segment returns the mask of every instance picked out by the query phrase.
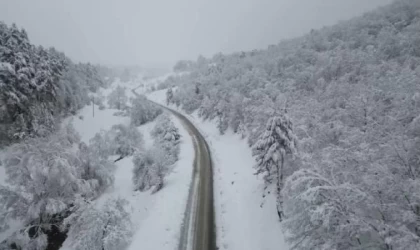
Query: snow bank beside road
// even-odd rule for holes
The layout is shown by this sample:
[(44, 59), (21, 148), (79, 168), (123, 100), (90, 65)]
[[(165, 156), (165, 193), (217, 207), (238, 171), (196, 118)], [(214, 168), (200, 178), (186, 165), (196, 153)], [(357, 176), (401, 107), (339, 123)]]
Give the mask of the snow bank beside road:
[(150, 196), (153, 200), (153, 205), (145, 209), (149, 210), (149, 213), (140, 224), (129, 250), (135, 250), (139, 249), (146, 250), (171, 250), (175, 249), (179, 241), (181, 225), (185, 210), (190, 182), (192, 177), (192, 169), (194, 157), (194, 150), (192, 140), (188, 133), (183, 127), (179, 120), (171, 116), (172, 120), (178, 129), (181, 135), (180, 150), (179, 160), (175, 164), (173, 172), (166, 177), (164, 188), (155, 194)]
[[(222, 136), (212, 121), (203, 121), (195, 114), (186, 116), (192, 121), (205, 137), (210, 147), (213, 160), (214, 178), (214, 190), (217, 232), (217, 240), (219, 249), (242, 250), (285, 250), (290, 249), (284, 240), (281, 225), (278, 220), (276, 209), (276, 203), (274, 195), (267, 196), (264, 200), (262, 196), (264, 186), (262, 179), (254, 175), (255, 171), (253, 167), (255, 162), (252, 156), (251, 150), (247, 144), (246, 140), (229, 130)], [(149, 94), (147, 98), (163, 105), (166, 105), (166, 90), (161, 90)], [(177, 110), (185, 114), (182, 110)]]

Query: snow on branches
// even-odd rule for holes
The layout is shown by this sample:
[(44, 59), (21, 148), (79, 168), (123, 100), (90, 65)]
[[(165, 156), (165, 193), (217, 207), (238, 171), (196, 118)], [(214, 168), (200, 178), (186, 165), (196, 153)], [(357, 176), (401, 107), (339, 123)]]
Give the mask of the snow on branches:
[(68, 234), (67, 242), (72, 248), (80, 250), (118, 250), (126, 248), (130, 242), (133, 232), (133, 225), (131, 221), (130, 215), (126, 209), (127, 201), (120, 198), (108, 200), (103, 206), (97, 206), (94, 204), (86, 206), (70, 216), (64, 222), (63, 227), (70, 227)]
[(263, 174), (267, 185), (272, 183), (274, 179), (276, 184), (277, 206), (278, 215), (281, 221), (283, 215), (282, 206), (281, 189), (283, 188), (285, 176), (285, 165), (286, 155), (294, 156), (297, 152), (297, 140), (293, 132), (292, 123), (288, 117), (285, 114), (268, 119), (265, 131), (260, 136), (258, 140), (253, 147), (253, 154), (256, 158), (257, 163), (255, 167), (257, 171), (256, 174)]
[(164, 178), (170, 171), (170, 167), (178, 160), (180, 135), (178, 130), (170, 119), (169, 115), (165, 113), (157, 118), (155, 126), (151, 132), (151, 134), (154, 139), (154, 143), (152, 148), (137, 154), (133, 157), (134, 169), (133, 181), (137, 190), (143, 191), (154, 187), (154, 193), (163, 187), (164, 182)]

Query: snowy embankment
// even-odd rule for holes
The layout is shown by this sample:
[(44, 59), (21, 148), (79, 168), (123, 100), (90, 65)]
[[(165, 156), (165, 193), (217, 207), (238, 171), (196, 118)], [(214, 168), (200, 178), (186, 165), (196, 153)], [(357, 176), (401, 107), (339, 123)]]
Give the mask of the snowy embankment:
[[(122, 198), (128, 201), (128, 210), (130, 213), (132, 222), (135, 227), (135, 232), (129, 249), (142, 249), (146, 250), (161, 249), (173, 250), (178, 243), (181, 225), (186, 204), (189, 186), (192, 173), (192, 167), (194, 152), (192, 141), (188, 133), (174, 116), (170, 118), (179, 130), (181, 136), (179, 160), (172, 167), (172, 171), (165, 179), (165, 183), (163, 189), (153, 194), (149, 191), (144, 192), (134, 191), (134, 187), (132, 179), (133, 173), (133, 167), (132, 156), (124, 158), (116, 163), (115, 180), (114, 184), (102, 195), (96, 201), (96, 206), (101, 206), (105, 205), (107, 200), (118, 198)], [(127, 125), (131, 122), (129, 117), (122, 117), (112, 115), (118, 110), (112, 109), (108, 109), (100, 110), (95, 108), (95, 114), (93, 117), (92, 106), (88, 106), (83, 109), (76, 115), (64, 122), (72, 122), (75, 128), (81, 136), (82, 141), (86, 143), (97, 133), (103, 129), (108, 130), (114, 125), (119, 124), (123, 124)], [(143, 135), (145, 143), (144, 148), (150, 148), (153, 144), (153, 139), (150, 135), (150, 131), (153, 129), (155, 122), (149, 122), (137, 128)], [(70, 250), (71, 242), (65, 241), (61, 249)], [(111, 88), (120, 85), (126, 87), (123, 83), (115, 82)], [(108, 89), (101, 92), (105, 96), (111, 92)], [(126, 94), (131, 95), (131, 89), (128, 85)], [(82, 115), (83, 119), (79, 118)]]
[[(276, 203), (274, 195), (270, 195), (262, 199), (263, 187), (263, 182), (261, 178), (254, 175), (255, 171), (253, 167), (255, 162), (252, 156), (252, 152), (245, 139), (229, 130), (224, 135), (220, 135), (219, 131), (214, 123), (210, 121), (203, 121), (194, 113), (191, 115), (186, 115), (196, 126), (206, 139), (210, 147), (214, 166), (214, 190), (217, 231), (217, 243), (219, 249), (242, 250), (283, 250), (290, 249), (284, 240), (281, 225), (278, 220), (276, 209)], [(166, 90), (160, 90), (149, 94), (147, 98), (163, 105), (166, 105)], [(172, 106), (170, 107), (184, 114), (184, 111)]]

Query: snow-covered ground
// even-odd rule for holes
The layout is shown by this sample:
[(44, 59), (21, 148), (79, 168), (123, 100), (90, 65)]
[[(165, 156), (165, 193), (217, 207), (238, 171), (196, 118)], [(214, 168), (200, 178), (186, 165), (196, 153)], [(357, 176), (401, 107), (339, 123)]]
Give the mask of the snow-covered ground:
[(116, 116), (112, 115), (119, 110), (115, 109), (108, 109), (100, 110), (95, 106), (95, 113), (93, 117), (92, 107), (93, 106), (89, 105), (80, 110), (77, 115), (68, 118), (63, 122), (66, 123), (71, 122), (76, 130), (80, 135), (83, 142), (88, 143), (90, 139), (94, 137), (94, 135), (102, 130), (109, 130), (113, 125), (120, 124), (128, 125), (131, 119), (127, 117)]
[[(277, 217), (275, 196), (269, 196), (262, 198), (263, 181), (258, 177), (254, 175), (255, 171), (253, 167), (255, 161), (252, 156), (251, 150), (247, 144), (246, 140), (231, 131), (227, 131), (224, 135), (220, 135), (214, 122), (208, 121), (202, 121), (196, 114), (186, 115), (196, 126), (201, 132), (206, 139), (211, 149), (212, 157), (214, 165), (214, 180), (215, 204), (217, 231), (217, 238), (219, 249), (242, 250), (285, 250), (289, 248), (284, 239), (282, 229)], [(166, 90), (160, 90), (149, 94), (147, 98), (164, 105), (166, 101)], [(177, 110), (185, 114), (182, 110)]]
[(194, 157), (194, 150), (191, 138), (188, 133), (177, 119), (173, 118), (174, 123), (180, 130), (181, 138), (180, 156), (172, 173), (166, 178), (164, 188), (153, 195), (148, 196), (153, 200), (153, 205), (142, 204), (145, 210), (149, 212), (147, 217), (145, 217), (135, 235), (129, 250), (153, 250), (157, 249), (162, 250), (172, 250), (176, 248), (179, 240), (181, 225), (187, 201), (187, 197), (192, 175), (192, 165)]
[[(192, 141), (187, 131), (183, 128), (181, 123), (175, 117), (171, 117), (174, 123), (179, 129), (181, 136), (179, 160), (174, 164), (172, 172), (166, 177), (163, 189), (156, 193), (134, 191), (132, 179), (132, 170), (133, 168), (132, 157), (127, 157), (121, 160), (116, 163), (117, 167), (115, 174), (115, 183), (96, 201), (99, 206), (105, 203), (106, 200), (120, 197), (125, 199), (129, 202), (128, 207), (136, 231), (129, 249), (140, 249), (144, 250), (163, 249), (174, 249), (178, 243), (183, 216), (186, 205), (189, 185), (191, 180), (194, 151)], [(92, 106), (87, 106), (76, 115), (74, 117), (68, 118), (66, 122), (72, 122), (76, 130), (80, 133), (82, 140), (87, 143), (98, 132), (102, 129), (107, 130), (117, 124), (129, 124), (131, 118), (112, 115), (118, 110), (111, 109), (99, 110), (95, 110), (95, 116), (92, 115)], [(155, 122), (150, 122), (137, 128), (143, 135), (146, 148), (151, 147), (153, 143), (150, 133), (154, 126)], [(136, 85), (134, 83), (121, 85), (127, 87), (127, 95), (131, 95), (131, 88)], [(64, 250), (71, 250), (71, 242), (65, 241), (62, 248)], [(111, 91), (110, 89), (102, 90), (102, 94), (106, 97)], [(117, 82), (110, 87), (113, 88), (121, 83)], [(83, 119), (78, 118), (83, 115)]]

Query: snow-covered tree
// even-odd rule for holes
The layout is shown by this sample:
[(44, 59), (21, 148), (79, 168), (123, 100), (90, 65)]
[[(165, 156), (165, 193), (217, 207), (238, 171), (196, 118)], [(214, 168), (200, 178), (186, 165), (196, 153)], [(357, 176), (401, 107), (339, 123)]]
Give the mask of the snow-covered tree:
[(173, 68), (174, 72), (185, 72), (187, 71), (192, 67), (193, 63), (192, 61), (182, 60), (179, 61), (175, 64)]
[(64, 227), (69, 227), (68, 237), (65, 244), (67, 244), (74, 249), (83, 250), (117, 250), (126, 248), (129, 244), (131, 240), (133, 232), (133, 226), (130, 215), (127, 210), (128, 201), (119, 198), (117, 199), (111, 199), (101, 206), (94, 204), (82, 207), (79, 211), (77, 211), (65, 220)]
[(286, 115), (282, 115), (268, 119), (266, 130), (261, 135), (259, 139), (255, 144), (253, 148), (253, 154), (256, 158), (257, 163), (256, 166), (257, 171), (256, 174), (263, 174), (267, 185), (275, 182), (277, 199), (277, 209), (280, 220), (282, 220), (283, 214), (281, 191), (283, 187), (286, 173), (285, 166), (286, 168), (286, 157), (296, 155), (297, 151), (297, 140), (293, 132), (292, 122), (290, 120)]
[(153, 192), (157, 192), (163, 187), (164, 181), (164, 177), (167, 173), (168, 170), (165, 164), (165, 152), (162, 148), (158, 147), (152, 147), (154, 148), (136, 154), (133, 159), (134, 168), (133, 171), (133, 182), (135, 186), (135, 190), (144, 191), (154, 187)]
[(112, 144), (114, 153), (120, 155), (121, 157), (125, 157), (131, 155), (135, 152), (141, 149), (143, 143), (143, 139), (142, 135), (137, 128), (131, 125), (126, 126), (126, 125), (119, 124), (112, 127), (110, 131), (113, 143)]
[(168, 114), (167, 113), (163, 113), (157, 118), (155, 126), (151, 132), (152, 136), (156, 138), (157, 140), (162, 141), (166, 141), (170, 142), (179, 143), (178, 142), (180, 138), (179, 130), (178, 129), (171, 120)]
[(118, 155), (122, 158), (131, 155), (142, 148), (143, 140), (142, 134), (137, 130), (137, 128), (131, 125), (126, 126), (126, 125), (119, 124), (111, 127), (111, 129), (107, 131), (103, 130), (96, 134), (90, 141), (89, 148), (96, 156), (106, 160), (110, 157), (114, 155)]
[[(52, 230), (57, 230), (63, 217), (77, 204), (98, 197), (99, 194), (113, 183), (112, 169), (114, 169), (112, 162), (103, 159), (97, 155), (89, 148), (79, 142), (79, 137), (71, 126), (67, 126), (57, 133), (44, 137), (27, 139), (10, 147), (4, 161), (4, 166), (6, 170), (8, 186), (0, 186), (0, 221), (6, 222), (10, 219), (18, 219), (24, 222), (25, 228), (10, 239), (10, 243), (16, 240), (24, 244), (35, 245), (34, 241), (40, 243), (45, 235)], [(24, 237), (29, 237), (26, 242)]]
[(114, 174), (115, 166), (109, 158), (104, 156), (103, 152), (96, 149), (96, 144), (91, 144), (88, 146), (82, 142), (79, 146), (79, 158), (82, 162), (83, 172), (82, 177), (83, 179), (92, 180), (91, 185), (93, 191), (85, 196), (90, 197), (96, 197), (104, 191), (110, 186), (114, 183)]
[(120, 110), (125, 108), (127, 104), (128, 99), (125, 92), (127, 90), (123, 87), (119, 86), (117, 86), (117, 88), (108, 95), (108, 104), (109, 108), (114, 108)]
[(145, 98), (147, 97), (141, 96), (140, 96), (133, 99), (132, 100), (131, 117), (131, 121), (133, 125), (138, 126), (153, 120), (160, 114), (162, 113), (162, 110), (157, 105), (152, 103)]
[(46, 49), (40, 46), (36, 47), (31, 44), (25, 30), (19, 30), (15, 24), (10, 27), (0, 22), (0, 133), (2, 137), (1, 144), (11, 144), (27, 137), (44, 136), (56, 129), (57, 117), (74, 113), (88, 102), (88, 91), (96, 91), (98, 87), (103, 86), (102, 77), (98, 74), (96, 66), (89, 64), (74, 64), (62, 53), (52, 48)]
[(91, 150), (96, 156), (101, 158), (102, 159), (107, 159), (111, 156), (115, 154), (115, 151), (113, 139), (110, 132), (109, 131), (101, 130), (100, 132), (96, 133), (94, 137), (90, 139), (89, 143)]
[(43, 250), (48, 248), (48, 239), (47, 235), (40, 230), (37, 231), (33, 237), (30, 236), (28, 230), (22, 230), (24, 231), (19, 231), (14, 233), (8, 238), (6, 239), (2, 242), (0, 242), (0, 250), (20, 249), (25, 250)]
[(30, 139), (26, 141), (15, 145), (10, 148), (4, 163), (10, 186), (2, 187), (1, 192), (2, 204), (8, 208), (12, 217), (24, 219), (28, 222), (37, 219), (41, 222), (48, 222), (52, 216), (63, 211), (77, 199), (82, 198), (79, 196), (92, 192), (91, 180), (82, 180), (83, 171), (81, 161), (71, 149), (73, 144), (67, 137), (60, 134), (44, 138)]
[(179, 150), (179, 146), (180, 136), (178, 128), (174, 125), (167, 113), (162, 113), (156, 120), (156, 124), (151, 133), (152, 137), (155, 139), (154, 146), (163, 149), (165, 153), (163, 158), (165, 159), (164, 163), (167, 167), (173, 164), (178, 160)]
[(169, 88), (168, 89), (166, 93), (166, 103), (168, 106), (171, 102), (172, 104), (173, 95), (173, 91), (171, 87)]
[[(283, 179), (295, 172), (303, 180), (292, 179), (297, 189), (284, 188), (281, 194), (288, 199), (285, 209), (285, 219), (289, 222), (288, 212), (295, 218), (285, 227), (292, 238), (292, 246), (300, 241), (312, 240), (305, 248), (346, 249), (418, 249), (417, 238), (420, 234), (419, 149), (419, 132), (418, 126), (420, 62), (420, 4), (418, 0), (398, 0), (393, 3), (351, 20), (329, 27), (313, 31), (301, 37), (281, 42), (266, 49), (225, 55), (215, 55), (212, 59), (200, 58), (190, 66), (187, 74), (171, 78), (167, 83), (178, 88), (173, 93), (173, 102), (190, 114), (195, 111), (204, 119), (216, 120), (221, 132), (225, 131), (226, 124), (236, 132), (244, 131), (250, 144), (254, 145), (266, 131), (266, 121), (275, 117), (280, 109), (285, 109), (293, 121), (294, 131), (300, 142), (299, 162), (285, 162)], [(273, 183), (276, 179), (277, 167), (265, 168), (260, 166), (260, 171)], [(259, 151), (260, 162), (281, 163), (281, 152), (274, 158)], [(310, 186), (303, 176), (307, 174), (324, 180)], [(324, 220), (324, 224), (312, 222), (312, 217)], [(335, 218), (339, 212), (350, 221)], [(315, 201), (300, 200), (303, 196), (310, 197)], [(352, 191), (343, 187), (352, 187)]]

